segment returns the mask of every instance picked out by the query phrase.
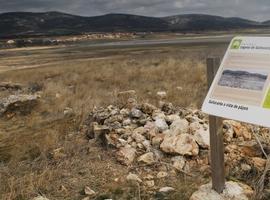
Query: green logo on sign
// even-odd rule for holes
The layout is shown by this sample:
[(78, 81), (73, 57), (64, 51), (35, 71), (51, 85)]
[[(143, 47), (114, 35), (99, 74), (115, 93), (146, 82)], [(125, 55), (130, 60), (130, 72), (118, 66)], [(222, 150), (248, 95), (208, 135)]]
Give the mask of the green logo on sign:
[(242, 41), (241, 39), (236, 39), (232, 42), (231, 49), (239, 49), (241, 45)]

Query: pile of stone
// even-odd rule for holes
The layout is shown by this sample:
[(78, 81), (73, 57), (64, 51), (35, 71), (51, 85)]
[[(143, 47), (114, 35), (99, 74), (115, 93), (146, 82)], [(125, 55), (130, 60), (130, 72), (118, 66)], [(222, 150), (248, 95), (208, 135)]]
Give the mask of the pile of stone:
[(95, 109), (90, 115), (87, 121), (87, 134), (89, 138), (97, 138), (99, 139), (108, 146), (118, 149), (116, 154), (118, 161), (125, 165), (130, 165), (135, 161), (149, 165), (153, 164), (161, 159), (161, 155), (164, 153), (181, 156), (195, 157), (199, 155), (200, 149), (209, 149), (209, 139), (208, 126), (204, 116), (200, 111), (196, 110), (176, 109), (170, 104), (164, 104), (161, 110), (152, 105), (147, 103), (142, 103), (130, 108), (120, 108), (113, 106), (109, 106), (106, 108)]
[[(94, 108), (85, 122), (83, 129), (89, 139), (101, 142), (105, 147), (114, 149), (116, 159), (123, 165), (135, 167), (140, 166), (147, 166), (155, 170), (155, 166), (166, 165), (173, 169), (175, 173), (180, 172), (188, 175), (201, 172), (210, 176), (210, 167), (209, 152), (210, 144), (208, 117), (198, 109), (191, 109), (175, 107), (170, 103), (165, 103), (163, 95), (160, 99), (164, 102), (160, 102), (159, 107), (146, 103), (138, 103), (136, 100), (136, 91), (119, 92), (117, 106), (111, 105), (105, 108)], [(266, 159), (263, 155), (259, 145), (252, 133), (254, 127), (249, 125), (230, 120), (224, 120), (223, 125), (225, 152), (226, 173), (243, 180), (249, 175), (248, 183), (253, 185), (252, 178), (257, 179), (258, 176), (254, 177), (254, 171), (258, 171), (257, 175), (262, 174), (266, 164)], [(270, 135), (268, 129), (259, 128), (259, 136), (265, 151), (270, 154), (269, 146), (270, 141), (263, 138)], [(163, 170), (154, 172), (154, 177), (166, 177), (170, 171)], [(147, 187), (154, 188), (148, 180)], [(138, 177), (140, 180), (145, 178)]]
[(37, 103), (39, 96), (37, 95), (33, 95), (20, 94), (16, 95), (11, 95), (5, 98), (0, 99), (0, 116), (1, 116), (9, 112), (19, 112), (22, 114), (30, 113), (30, 112), (32, 109)]
[(35, 90), (34, 86), (36, 85), (32, 84), (28, 87), (18, 83), (5, 82), (1, 82), (3, 83), (0, 83), (0, 117), (4, 115), (9, 115), (9, 114), (13, 115), (15, 113), (26, 114), (30, 113), (32, 109), (36, 106), (40, 97), (40, 93)]
[[(207, 116), (199, 110), (174, 107), (171, 103), (161, 103), (159, 108), (148, 103), (137, 103), (134, 91), (120, 93), (119, 98), (121, 101), (120, 106), (113, 106), (111, 105), (106, 108), (94, 108), (87, 119), (83, 129), (89, 139), (95, 139), (100, 141), (107, 147), (111, 147), (117, 150), (115, 155), (118, 161), (124, 165), (128, 166), (138, 164), (152, 165), (170, 160), (170, 164), (180, 171), (188, 172), (193, 168), (204, 171), (209, 165), (209, 128)], [(224, 124), (225, 152), (225, 157), (228, 167), (242, 167), (238, 169), (252, 170), (253, 167), (263, 170), (266, 160), (263, 156), (259, 146), (251, 133), (251, 127), (234, 121), (226, 120)], [(250, 162), (244, 162), (240, 165), (239, 164), (244, 158)], [(124, 98), (127, 103), (122, 103)]]

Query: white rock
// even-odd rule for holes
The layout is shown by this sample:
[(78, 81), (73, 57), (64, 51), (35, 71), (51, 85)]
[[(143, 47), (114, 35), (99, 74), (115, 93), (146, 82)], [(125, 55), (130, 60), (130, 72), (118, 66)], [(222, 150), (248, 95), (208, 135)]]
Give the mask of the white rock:
[(14, 40), (8, 40), (7, 43), (8, 44), (12, 45), (16, 43), (15, 42)]
[(173, 135), (169, 134), (170, 135), (166, 135), (163, 141), (160, 146), (161, 150), (167, 153), (176, 153), (182, 155), (187, 155), (194, 156), (198, 155), (199, 151), (199, 148), (193, 136), (188, 134)]
[(197, 130), (194, 135), (196, 141), (199, 145), (200, 147), (205, 148), (209, 148), (210, 146), (210, 136), (209, 129), (206, 130), (202, 128), (198, 130)]
[(190, 131), (193, 135), (197, 130), (201, 129), (202, 125), (203, 124), (201, 124), (197, 121), (190, 123), (189, 127), (190, 129)]
[(175, 191), (176, 190), (172, 187), (163, 187), (159, 189), (159, 192), (162, 193), (167, 193)]
[(141, 183), (142, 181), (139, 177), (139, 176), (135, 174), (129, 173), (130, 174), (126, 177), (127, 181), (136, 182), (137, 182)]
[(175, 134), (183, 134), (188, 133), (189, 128), (189, 124), (187, 120), (185, 119), (178, 119), (174, 121), (173, 122), (170, 126), (170, 130)]
[(32, 199), (33, 200), (50, 200), (48, 198), (41, 196), (39, 196)]
[(210, 136), (209, 129), (208, 125), (205, 125), (201, 123), (197, 120), (190, 124), (190, 131), (194, 136), (196, 141), (199, 145), (200, 147), (205, 148), (209, 148), (210, 146)]
[(178, 120), (182, 120), (181, 119), (179, 115), (177, 115), (173, 114), (175, 115), (170, 115), (166, 116), (166, 121), (170, 122), (171, 123), (174, 121)]
[(138, 109), (134, 108), (131, 110), (130, 116), (131, 114), (131, 117), (135, 118), (139, 118), (142, 117), (143, 113)]
[(141, 162), (147, 165), (151, 165), (151, 164), (155, 163), (155, 161), (154, 154), (151, 152), (147, 152), (149, 153), (144, 154), (138, 158), (138, 162)]
[(121, 146), (126, 146), (128, 143), (126, 140), (119, 138), (118, 140)]
[(74, 115), (74, 112), (72, 108), (71, 108), (68, 107), (64, 109), (64, 116), (66, 117), (70, 117)]
[(222, 192), (224, 193), (219, 194), (215, 191), (212, 188), (212, 184), (207, 184), (200, 187), (199, 190), (194, 193), (193, 194), (190, 199), (191, 200), (238, 200), (246, 200), (250, 199), (248, 197), (252, 195), (253, 193), (252, 189), (248, 186), (243, 184), (230, 181), (228, 182), (226, 182), (224, 191)]
[(162, 132), (168, 129), (169, 128), (168, 125), (164, 119), (160, 118), (159, 118), (155, 120), (155, 124), (159, 131)]
[(179, 91), (182, 91), (183, 89), (183, 87), (179, 86), (175, 88)]
[(167, 97), (167, 93), (164, 91), (159, 91), (158, 93), (157, 91), (157, 96), (161, 99), (165, 99)]
[(244, 171), (250, 171), (251, 170), (251, 166), (247, 164), (243, 163), (242, 165), (241, 163), (241, 169)]
[(84, 190), (85, 195), (87, 195), (91, 196), (96, 194), (95, 191), (93, 191), (90, 187), (86, 186)]

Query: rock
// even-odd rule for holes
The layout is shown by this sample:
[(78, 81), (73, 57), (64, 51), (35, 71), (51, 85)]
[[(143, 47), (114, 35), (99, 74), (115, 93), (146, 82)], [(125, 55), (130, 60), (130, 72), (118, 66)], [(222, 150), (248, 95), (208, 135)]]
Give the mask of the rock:
[(128, 143), (129, 142), (121, 138), (119, 138), (118, 141), (119, 142), (121, 146), (126, 146)]
[(109, 118), (111, 115), (111, 111), (108, 109), (100, 108), (96, 108), (96, 106), (93, 110), (93, 121), (97, 122), (99, 124), (103, 124), (105, 120)]
[(94, 138), (97, 140), (99, 140), (104, 143), (106, 142), (106, 135), (109, 134), (110, 130), (111, 129), (107, 126), (105, 125), (100, 125), (96, 123), (93, 123), (93, 128)]
[(16, 42), (13, 40), (8, 40), (6, 43), (10, 45), (15, 45)]
[(157, 107), (154, 106), (154, 105), (147, 103), (143, 103), (141, 108), (142, 112), (148, 114), (148, 115), (152, 115), (152, 114), (156, 109), (157, 111)]
[(251, 166), (247, 164), (243, 164), (245, 163), (241, 164), (241, 169), (246, 172), (251, 170)]
[(130, 110), (128, 109), (124, 108), (120, 110), (120, 114), (125, 117), (128, 117), (130, 113)]
[(152, 138), (151, 143), (152, 141), (152, 146), (156, 148), (159, 148), (160, 146), (160, 145), (164, 139), (165, 138), (165, 134), (161, 133), (163, 134), (158, 134), (154, 137)]
[(72, 108), (66, 107), (64, 110), (64, 116), (67, 117), (72, 117), (74, 114), (74, 112)]
[(32, 199), (33, 200), (50, 200), (48, 198), (41, 196), (39, 196)]
[(164, 91), (161, 91), (157, 92), (157, 97), (162, 100), (166, 98), (167, 97), (167, 93)]
[(175, 88), (179, 91), (183, 91), (183, 87), (179, 86)]
[(155, 110), (152, 114), (152, 118), (155, 120), (160, 119), (164, 119), (165, 120), (166, 119), (166, 115), (164, 114), (165, 113), (159, 110)]
[(222, 192), (224, 193), (219, 194), (215, 191), (212, 188), (212, 184), (207, 184), (200, 187), (199, 190), (194, 193), (193, 194), (190, 199), (191, 200), (238, 200), (248, 200), (249, 198), (253, 193), (252, 189), (249, 186), (242, 184), (230, 181), (228, 182), (226, 182), (224, 191)]
[(159, 189), (159, 192), (162, 193), (169, 193), (174, 191), (176, 190), (172, 187), (163, 187)]
[(129, 126), (131, 124), (131, 120), (129, 119), (125, 119), (122, 124), (124, 125), (122, 126)]
[(168, 125), (164, 119), (160, 118), (159, 118), (155, 120), (155, 124), (159, 131), (160, 132), (162, 132), (168, 129), (169, 128)]
[(139, 176), (135, 174), (129, 173), (130, 174), (126, 177), (127, 181), (134, 182), (142, 183), (142, 181), (139, 177)]
[(224, 133), (224, 140), (227, 142), (231, 142), (234, 136), (234, 132), (233, 128), (226, 126), (224, 127), (226, 127)]
[(186, 134), (176, 135), (172, 135), (168, 134), (170, 135), (166, 135), (163, 141), (160, 146), (161, 150), (167, 153), (171, 153), (175, 154), (186, 155), (194, 156), (198, 155), (199, 151), (199, 148), (193, 136), (191, 135)]
[(145, 141), (147, 139), (145, 137), (137, 132), (133, 132), (131, 136), (137, 143), (141, 143)]
[(144, 127), (139, 127), (135, 129), (134, 129), (133, 133), (140, 134), (138, 135), (143, 135), (147, 132), (146, 131)]
[(157, 178), (160, 179), (164, 178), (168, 176), (168, 173), (163, 171), (159, 172), (158, 171)]
[(105, 137), (105, 141), (104, 139), (103, 143), (106, 148), (111, 147), (112, 147), (112, 148), (117, 146), (119, 143), (118, 144), (119, 140), (119, 135), (115, 133), (110, 133), (112, 134), (106, 134)]
[(265, 166), (267, 161), (265, 161), (267, 160), (259, 157), (254, 157), (252, 158), (251, 158), (253, 165), (260, 170), (263, 170)]
[(171, 115), (166, 116), (166, 121), (170, 123), (173, 123), (174, 121), (181, 120), (180, 116), (175, 114)]
[(154, 180), (149, 180), (151, 181), (145, 181), (144, 185), (145, 184), (148, 188), (151, 188), (155, 186), (155, 184)]
[(86, 186), (84, 189), (84, 194), (90, 196), (92, 196), (96, 194), (95, 191), (93, 191), (90, 187)]
[(177, 170), (181, 171), (185, 168), (186, 162), (186, 161), (185, 157), (181, 156), (178, 156), (174, 157), (171, 159), (173, 163), (173, 167)]
[(156, 136), (156, 135), (159, 131), (154, 122), (150, 121), (148, 121), (144, 126), (144, 130), (145, 128), (147, 138), (151, 140), (152, 138)]
[(150, 151), (151, 149), (151, 142), (148, 140), (144, 140), (146, 141), (143, 141), (142, 145), (143, 145), (146, 150), (146, 151)]
[(173, 134), (183, 134), (188, 133), (189, 128), (189, 124), (187, 120), (185, 119), (178, 119), (174, 121), (173, 122), (170, 126), (170, 130), (171, 130)]
[(154, 156), (155, 155), (151, 152), (147, 152), (149, 153), (144, 154), (138, 158), (138, 162), (139, 162), (143, 163), (147, 165), (151, 165), (156, 162)]
[(131, 165), (135, 158), (136, 154), (136, 149), (135, 149), (131, 147), (123, 147), (116, 153), (116, 157), (119, 162), (124, 165)]
[(120, 128), (121, 126), (122, 121), (123, 123), (123, 116), (119, 114), (115, 114), (114, 116), (111, 112), (112, 116), (107, 119), (104, 121), (104, 125), (110, 126), (111, 127), (115, 129), (117, 129), (117, 127), (113, 127), (116, 123), (120, 124)]
[(239, 122), (238, 122), (231, 120), (225, 120), (223, 123), (228, 127), (230, 128), (231, 127), (233, 128), (236, 138), (240, 138), (241, 137), (245, 140), (251, 140), (252, 138), (251, 132), (249, 131), (247, 127), (243, 125)]
[(40, 97), (37, 95), (31, 95), (20, 94), (16, 95), (10, 95), (9, 97), (0, 99), (0, 116), (6, 113), (7, 112), (18, 112), (21, 114), (26, 114), (30, 113), (32, 109), (36, 106)]
[(202, 126), (200, 129), (196, 130), (194, 136), (196, 141), (199, 145), (201, 147), (207, 149), (210, 147), (210, 136), (209, 129), (207, 129), (205, 130)]
[(130, 113), (130, 116), (133, 118), (140, 118), (144, 115), (143, 114), (139, 109), (133, 108)]

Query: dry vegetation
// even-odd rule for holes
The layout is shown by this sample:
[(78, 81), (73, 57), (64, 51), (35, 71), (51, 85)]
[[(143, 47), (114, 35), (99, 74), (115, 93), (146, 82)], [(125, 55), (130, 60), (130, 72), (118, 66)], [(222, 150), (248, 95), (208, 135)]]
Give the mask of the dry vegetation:
[[(1, 66), (20, 66), (20, 62), (31, 64), (43, 64), (46, 59), (46, 67), (3, 72), (0, 75), (0, 81), (18, 82), (27, 85), (37, 84), (42, 87), (41, 101), (30, 116), (14, 116), (12, 119), (0, 119), (0, 199), (6, 200), (17, 199), (28, 199), (42, 193), (51, 199), (82, 199), (81, 190), (87, 185), (99, 192), (101, 200), (107, 197), (117, 199), (138, 199), (138, 187), (128, 187), (121, 182), (115, 182), (114, 178), (127, 176), (127, 170), (117, 163), (111, 154), (95, 144), (89, 143), (84, 136), (79, 133), (80, 125), (94, 106), (102, 106), (115, 103), (117, 92), (131, 89), (136, 90), (139, 98), (157, 105), (156, 91), (166, 91), (168, 95), (168, 100), (179, 106), (188, 106), (199, 107), (206, 92), (205, 62), (206, 56), (217, 55), (223, 55), (224, 45), (211, 46), (211, 52), (207, 46), (181, 47), (177, 46), (165, 47), (142, 48), (110, 50), (98, 50), (95, 56), (92, 51), (81, 50), (82, 57), (78, 57), (80, 51), (56, 54), (52, 57), (48, 50), (13, 52), (1, 60)], [(165, 182), (170, 185), (178, 186), (179, 190), (172, 199), (187, 199), (191, 193), (203, 180), (191, 181), (193, 179), (181, 174)], [(72, 108), (75, 112), (75, 116), (70, 118), (64, 117), (63, 112), (66, 107)], [(65, 156), (59, 159), (53, 159), (51, 155), (54, 150), (59, 148)], [(141, 191), (141, 200), (150, 198)]]

